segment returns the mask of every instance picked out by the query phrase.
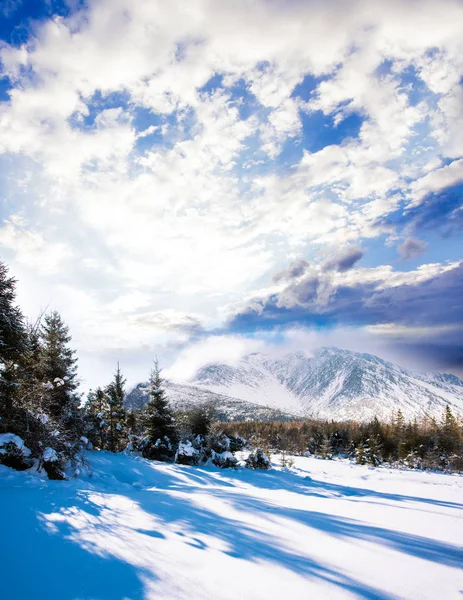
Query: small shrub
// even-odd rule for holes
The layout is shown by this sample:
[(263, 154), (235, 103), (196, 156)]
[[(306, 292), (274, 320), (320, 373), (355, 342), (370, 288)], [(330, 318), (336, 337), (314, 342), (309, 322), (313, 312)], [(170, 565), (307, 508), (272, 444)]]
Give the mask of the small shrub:
[(271, 466), (270, 458), (268, 456), (261, 448), (256, 448), (251, 452), (246, 460), (246, 467), (253, 469), (269, 469)]

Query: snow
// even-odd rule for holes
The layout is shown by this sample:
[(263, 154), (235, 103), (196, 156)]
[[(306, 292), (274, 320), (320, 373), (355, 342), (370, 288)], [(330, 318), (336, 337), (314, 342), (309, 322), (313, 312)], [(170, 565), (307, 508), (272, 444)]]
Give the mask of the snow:
[(191, 457), (197, 454), (197, 450), (195, 449), (191, 443), (192, 442), (188, 440), (185, 442), (180, 442), (178, 447), (178, 451), (177, 451), (179, 455), (187, 456)]
[(58, 461), (58, 456), (56, 452), (53, 448), (47, 447), (44, 451), (42, 455), (42, 458), (44, 462), (54, 462)]
[[(87, 454), (94, 473), (67, 482), (49, 481), (29, 472), (17, 472), (0, 465), (0, 530), (6, 543), (0, 545), (2, 596), (12, 598), (131, 600), (148, 599), (280, 600), (288, 598), (392, 600), (461, 599), (463, 554), (461, 549), (463, 481), (462, 476), (359, 466), (347, 462), (295, 457), (292, 471), (260, 471), (189, 467), (158, 463), (122, 454), (92, 452)], [(279, 465), (280, 456), (272, 456), (273, 465)]]
[(26, 447), (23, 439), (17, 435), (12, 433), (5, 433), (0, 435), (0, 453), (4, 454), (7, 452), (3, 447), (10, 443), (14, 445), (17, 449), (21, 451), (22, 456), (27, 457), (31, 455), (30, 449)]

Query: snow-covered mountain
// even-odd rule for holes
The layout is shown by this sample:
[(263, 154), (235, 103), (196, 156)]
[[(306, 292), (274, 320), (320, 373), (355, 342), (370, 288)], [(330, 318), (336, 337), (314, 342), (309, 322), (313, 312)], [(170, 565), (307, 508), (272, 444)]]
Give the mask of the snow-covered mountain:
[[(293, 415), (319, 418), (367, 420), (376, 416), (382, 420), (388, 420), (400, 408), (407, 419), (427, 415), (440, 417), (446, 404), (450, 405), (454, 412), (463, 414), (463, 381), (451, 374), (420, 374), (402, 368), (373, 355), (332, 348), (320, 348), (311, 357), (303, 352), (292, 353), (278, 359), (259, 353), (250, 354), (242, 358), (237, 365), (210, 364), (199, 369), (192, 381), (180, 383), (168, 383), (167, 393), (174, 405), (184, 408), (194, 403), (211, 401), (218, 407), (227, 406), (225, 413), (232, 411), (237, 402), (246, 403), (251, 406), (242, 405), (233, 419), (249, 410), (249, 418), (254, 418), (253, 414), (259, 406)], [(136, 398), (143, 403), (147, 400), (147, 384), (140, 384), (127, 397), (129, 407), (136, 405)]]
[[(289, 413), (260, 404), (247, 401), (214, 392), (202, 387), (198, 387), (188, 383), (178, 383), (170, 381), (165, 381), (165, 389), (170, 403), (175, 410), (188, 410), (197, 405), (206, 404), (213, 406), (216, 418), (221, 421), (242, 421), (246, 420), (269, 421), (286, 421), (294, 418), (294, 413)], [(149, 383), (140, 383), (128, 394), (125, 400), (126, 408), (135, 409), (143, 407), (149, 400)]]

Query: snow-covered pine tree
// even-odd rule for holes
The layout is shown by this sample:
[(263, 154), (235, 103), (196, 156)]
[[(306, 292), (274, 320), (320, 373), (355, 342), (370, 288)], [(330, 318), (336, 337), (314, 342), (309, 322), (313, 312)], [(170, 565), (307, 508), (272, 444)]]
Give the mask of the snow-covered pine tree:
[(74, 393), (77, 387), (76, 377), (77, 373), (77, 361), (74, 351), (68, 346), (71, 339), (68, 328), (57, 311), (53, 311), (45, 316), (41, 328), (42, 347), (41, 352), (41, 378), (44, 385), (49, 391), (44, 400), (45, 404), (44, 408), (49, 415), (56, 420), (67, 419), (70, 411), (78, 405)]
[(7, 265), (0, 261), (0, 418), (0, 432), (9, 428), (19, 418), (17, 405), (20, 370), (20, 364), (27, 345), (27, 339), (23, 315), (15, 303), (16, 295), (16, 280), (9, 276)]
[(95, 448), (104, 449), (108, 448), (108, 433), (109, 423), (108, 419), (110, 408), (108, 395), (99, 387), (94, 391), (90, 391), (86, 402), (84, 408), (85, 434)]
[(154, 365), (151, 371), (149, 380), (150, 386), (150, 399), (144, 410), (145, 436), (142, 450), (144, 457), (159, 460), (173, 460), (176, 450), (175, 445), (177, 441), (175, 422), (166, 397), (158, 361), (154, 360)]
[(382, 462), (382, 458), (381, 454), (382, 448), (382, 444), (380, 439), (378, 435), (374, 435), (367, 439), (365, 445), (364, 445), (366, 461), (370, 464), (374, 466), (379, 466)]
[(126, 415), (126, 411), (124, 407), (124, 401), (125, 393), (124, 386), (126, 382), (122, 374), (119, 363), (117, 363), (117, 368), (112, 382), (106, 387), (105, 392), (108, 397), (109, 409), (105, 418), (108, 424), (107, 437), (107, 448), (112, 452), (117, 452), (122, 450), (127, 445), (127, 436), (125, 424)]
[(40, 329), (41, 349), (40, 374), (42, 381), (43, 391), (41, 407), (45, 418), (49, 420), (54, 429), (52, 444), (45, 449), (50, 451), (44, 453), (43, 462), (49, 476), (53, 476), (58, 473), (66, 460), (75, 456), (83, 431), (82, 411), (79, 407), (80, 399), (76, 392), (77, 384), (77, 362), (74, 351), (68, 346), (71, 339), (68, 328), (57, 311), (53, 311), (45, 317)]

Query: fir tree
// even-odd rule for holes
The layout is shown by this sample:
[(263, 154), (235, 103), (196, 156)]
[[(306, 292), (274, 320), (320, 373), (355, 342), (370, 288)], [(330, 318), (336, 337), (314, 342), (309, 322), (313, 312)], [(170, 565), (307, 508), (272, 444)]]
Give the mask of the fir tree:
[(108, 428), (109, 426), (108, 419), (110, 408), (108, 395), (99, 387), (94, 391), (90, 391), (84, 408), (85, 412), (86, 434), (94, 447), (101, 449), (107, 448), (108, 444)]
[(328, 436), (325, 435), (322, 440), (319, 451), (319, 456), (323, 457), (322, 458), (331, 460), (333, 457), (332, 449), (330, 441)]
[(46, 420), (50, 434), (49, 439), (45, 441), (46, 447), (42, 458), (44, 467), (51, 478), (63, 478), (63, 469), (65, 462), (69, 459), (74, 460), (80, 448), (80, 441), (83, 431), (83, 415), (79, 407), (80, 399), (76, 392), (77, 384), (77, 361), (74, 351), (68, 346), (71, 339), (68, 328), (57, 311), (53, 311), (45, 317), (40, 329), (40, 338), (41, 344), (39, 369), (43, 392), (41, 406), (43, 413), (42, 418)]
[(69, 348), (70, 337), (69, 329), (62, 319), (58, 312), (54, 311), (45, 316), (41, 329), (42, 348), (41, 353), (41, 378), (44, 385), (49, 390), (45, 400), (46, 406), (44, 407), (51, 417), (58, 421), (73, 416), (68, 413), (75, 411), (78, 403), (74, 393), (77, 387), (76, 375), (77, 371), (75, 351)]
[(108, 449), (112, 452), (116, 452), (121, 450), (125, 447), (126, 437), (125, 424), (126, 412), (123, 404), (125, 395), (124, 386), (126, 382), (122, 374), (119, 363), (117, 363), (117, 368), (112, 382), (106, 387), (105, 392), (108, 397), (109, 409), (106, 418), (108, 425)]
[(18, 380), (20, 376), (20, 364), (27, 345), (27, 340), (23, 316), (19, 308), (15, 305), (16, 293), (16, 280), (8, 275), (8, 267), (0, 260), (0, 415), (4, 421), (2, 426), (6, 427), (8, 422), (16, 419), (13, 411), (18, 408), (14, 403), (18, 396)]
[(214, 407), (210, 404), (203, 404), (191, 410), (189, 414), (189, 424), (191, 429), (191, 433), (195, 436), (199, 435), (203, 437), (207, 436), (210, 432), (214, 418)]
[(440, 434), (439, 447), (448, 453), (453, 453), (460, 450), (460, 432), (457, 420), (453, 414), (449, 405), (447, 404), (445, 408), (442, 423), (442, 428)]
[(147, 458), (154, 458), (160, 460), (167, 460), (171, 458), (176, 454), (173, 445), (176, 441), (176, 431), (174, 419), (167, 400), (163, 386), (163, 381), (158, 361), (156, 360), (150, 374), (150, 399), (146, 406), (144, 413), (145, 427), (145, 441), (143, 453)]

